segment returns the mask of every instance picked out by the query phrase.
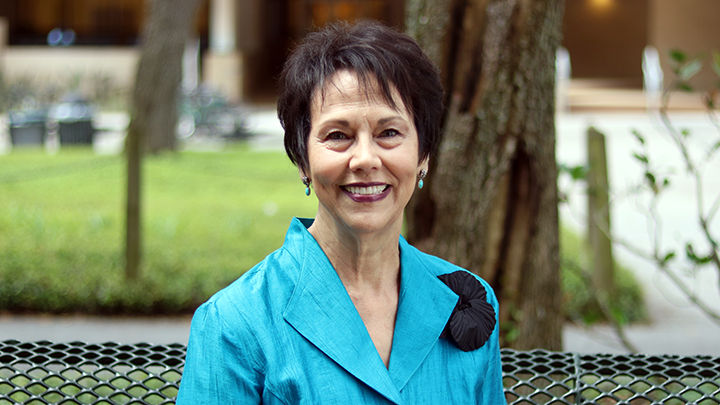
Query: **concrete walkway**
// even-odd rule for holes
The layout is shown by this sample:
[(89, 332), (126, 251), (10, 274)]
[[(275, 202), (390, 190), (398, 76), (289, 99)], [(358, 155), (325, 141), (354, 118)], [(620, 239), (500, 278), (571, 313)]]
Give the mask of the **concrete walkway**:
[[(678, 151), (655, 116), (644, 113), (568, 113), (558, 118), (557, 160), (568, 165), (584, 164), (587, 156), (585, 141), (587, 127), (593, 126), (606, 135), (610, 187), (612, 191), (611, 227), (613, 235), (647, 251), (651, 249), (652, 223), (648, 217), (648, 192), (638, 199), (632, 190), (643, 181), (644, 173), (640, 164), (633, 154), (643, 152), (632, 130), (637, 130), (645, 138), (651, 163), (659, 173), (668, 176), (671, 183), (658, 204), (659, 217), (662, 221), (657, 233), (662, 252), (675, 251), (677, 256), (673, 266), (683, 282), (716, 313), (720, 313), (720, 286), (717, 273), (710, 265), (694, 275), (686, 275), (689, 264), (684, 260), (686, 243), (692, 241), (696, 247), (705, 246), (698, 220), (697, 196), (692, 178), (687, 176)], [(720, 355), (720, 326), (691, 304), (688, 298), (662, 273), (647, 261), (616, 245), (613, 250), (616, 260), (631, 270), (643, 287), (650, 319), (647, 324), (629, 326), (626, 331), (629, 340), (643, 353), (700, 354)], [(626, 353), (609, 326), (596, 326), (589, 330), (573, 325), (567, 325), (564, 332), (565, 350), (577, 352), (601, 352)], [(697, 158), (703, 156), (710, 145), (720, 140), (720, 131), (714, 127), (704, 113), (697, 111), (677, 111), (670, 115), (676, 127), (690, 131), (690, 153)], [(563, 224), (582, 233), (586, 226), (586, 200), (584, 187), (572, 187), (566, 178), (560, 178), (559, 187), (569, 195), (569, 203), (559, 207)], [(702, 166), (705, 173), (703, 196), (706, 212), (720, 193), (720, 156)], [(716, 218), (710, 225), (713, 233), (720, 237), (720, 219)]]
[[(643, 100), (636, 91), (583, 88), (576, 88), (570, 92), (570, 112), (557, 115), (557, 157), (559, 162), (570, 165), (582, 164), (586, 161), (585, 134), (588, 126), (592, 125), (606, 134), (611, 187), (616, 198), (613, 202), (612, 219), (613, 234), (642, 247), (649, 247), (647, 218), (641, 200), (623, 196), (642, 179), (643, 173), (632, 153), (639, 150), (639, 145), (631, 131), (636, 128), (647, 139), (651, 158), (658, 164), (660, 172), (672, 174), (672, 187), (658, 208), (664, 219), (662, 230), (663, 251), (674, 249), (682, 257), (685, 241), (700, 241), (692, 182), (684, 175), (675, 150), (656, 119), (644, 112)], [(686, 355), (701, 354), (720, 356), (720, 326), (712, 322), (690, 303), (668, 279), (648, 263), (621, 249), (615, 248), (616, 259), (632, 270), (644, 288), (650, 319), (646, 324), (628, 326), (626, 330), (629, 339), (642, 353), (655, 354), (665, 353)], [(155, 343), (187, 342), (191, 317), (153, 318), (111, 318), (76, 316), (17, 316), (0, 314), (0, 339), (106, 342), (113, 341), (124, 343), (150, 342)], [(626, 353), (610, 327), (601, 325), (587, 329), (569, 323), (564, 330), (564, 350), (583, 353), (607, 352)], [(709, 144), (720, 139), (720, 133), (697, 108), (690, 98), (678, 101), (672, 116), (678, 127), (690, 129), (693, 140), (692, 152), (699, 156)], [(251, 140), (252, 147), (259, 150), (282, 150), (282, 132), (273, 108), (258, 108), (250, 117), (251, 127), (256, 136)], [(560, 189), (569, 194), (569, 203), (560, 207), (563, 224), (583, 233), (585, 224), (584, 191), (581, 187), (571, 187), (566, 179), (560, 178)], [(683, 281), (715, 311), (720, 312), (720, 285), (717, 274), (708, 269), (692, 277), (683, 277)], [(705, 196), (710, 202), (720, 191), (720, 158), (706, 165)], [(107, 134), (103, 140), (108, 149), (118, 145), (117, 134)], [(716, 235), (720, 235), (720, 225), (717, 220), (711, 224)]]
[(178, 343), (187, 344), (189, 334), (191, 317), (106, 317), (82, 316), (15, 315), (6, 314), (0, 316), (0, 341), (11, 339), (22, 341), (32, 341), (45, 340), (57, 342), (83, 341), (93, 343), (102, 343), (110, 341), (122, 343), (135, 343), (146, 342), (160, 344)]

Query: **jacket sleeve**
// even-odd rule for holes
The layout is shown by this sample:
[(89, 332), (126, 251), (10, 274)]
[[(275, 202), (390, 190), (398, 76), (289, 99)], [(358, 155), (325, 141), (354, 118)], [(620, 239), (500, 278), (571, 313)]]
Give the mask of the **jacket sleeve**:
[(483, 405), (506, 404), (502, 379), (502, 370), (501, 357), (499, 345), (499, 307), (498, 302), (493, 290), (487, 283), (483, 281), (485, 287), (487, 292), (487, 300), (494, 307), (496, 321), (494, 329), (489, 339), (486, 344), (487, 348), (488, 360), (486, 369), (477, 393), (478, 403)]
[[(223, 319), (226, 313), (220, 314), (215, 302), (211, 301), (202, 305), (196, 312), (193, 317), (185, 364), (177, 401), (177, 405), (188, 405), (203, 404), (208, 405), (223, 404), (258, 404), (262, 403), (263, 382), (264, 378), (257, 365), (258, 346), (247, 323), (239, 316), (232, 319)], [(229, 329), (228, 324), (234, 325)]]

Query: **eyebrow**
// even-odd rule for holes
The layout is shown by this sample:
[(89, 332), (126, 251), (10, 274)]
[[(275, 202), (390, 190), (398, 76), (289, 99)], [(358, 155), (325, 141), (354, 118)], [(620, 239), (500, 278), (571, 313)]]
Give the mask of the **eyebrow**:
[(335, 120), (330, 120), (323, 123), (325, 125), (330, 124), (337, 125), (345, 127), (349, 127), (350, 125), (349, 121), (341, 119), (333, 119)]
[[(348, 127), (350, 126), (350, 122), (348, 120), (340, 119), (335, 119), (327, 121), (323, 124), (332, 124), (341, 126)], [(387, 123), (398, 119), (402, 120), (403, 118), (401, 116), (397, 115), (396, 116), (392, 116), (379, 119), (378, 122), (379, 125), (383, 125)]]
[(397, 115), (398, 116), (394, 116), (383, 118), (379, 120), (378, 119), (378, 124), (383, 125), (389, 122), (393, 121), (397, 119), (403, 119), (401, 116)]

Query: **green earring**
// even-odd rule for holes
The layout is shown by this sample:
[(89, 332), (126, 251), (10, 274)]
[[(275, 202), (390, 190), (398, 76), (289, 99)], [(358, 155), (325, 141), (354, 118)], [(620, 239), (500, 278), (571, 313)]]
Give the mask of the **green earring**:
[(310, 187), (310, 181), (307, 176), (303, 176), (302, 179), (302, 183), (306, 186), (305, 191), (306, 196), (310, 196), (311, 191), (309, 185)]
[(425, 170), (421, 170), (419, 174), (418, 188), (421, 189), (423, 188), (424, 184), (424, 178), (426, 177), (427, 173)]

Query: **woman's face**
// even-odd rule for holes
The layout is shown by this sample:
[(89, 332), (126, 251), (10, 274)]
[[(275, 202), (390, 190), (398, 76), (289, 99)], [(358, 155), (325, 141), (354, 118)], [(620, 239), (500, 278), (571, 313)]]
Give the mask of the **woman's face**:
[(372, 81), (365, 90), (359, 85), (356, 74), (350, 71), (340, 71), (334, 75), (324, 88), (324, 99), (321, 90), (315, 93), (311, 110), (311, 129), (307, 144), (310, 177), (319, 202), (318, 221), (335, 221), (336, 225), (356, 233), (363, 233), (394, 229), (399, 233), (402, 225), (403, 211), (413, 193), (420, 169), (427, 169), (427, 162), (418, 160), (419, 140), (413, 120), (395, 89), (392, 94), (398, 109), (393, 109), (383, 98), (377, 86)]

